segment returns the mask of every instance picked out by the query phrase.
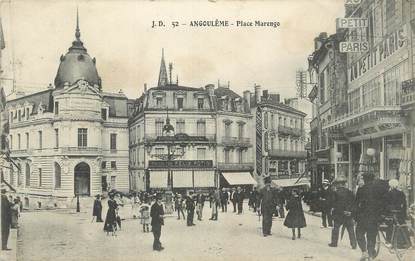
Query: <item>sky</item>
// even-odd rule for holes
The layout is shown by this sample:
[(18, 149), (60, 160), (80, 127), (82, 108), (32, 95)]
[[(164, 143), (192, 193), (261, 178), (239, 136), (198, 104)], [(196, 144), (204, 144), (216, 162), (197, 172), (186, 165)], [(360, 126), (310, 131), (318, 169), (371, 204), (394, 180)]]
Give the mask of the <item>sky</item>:
[[(145, 82), (150, 87), (157, 85), (162, 48), (164, 48), (166, 63), (173, 63), (172, 77), (175, 82), (177, 75), (180, 85), (195, 87), (202, 87), (210, 83), (217, 84), (218, 80), (223, 84), (230, 83), (230, 88), (240, 94), (247, 89), (252, 91), (255, 83), (272, 92), (280, 93), (282, 97), (294, 97), (296, 93), (295, 75), (296, 69), (307, 69), (307, 58), (313, 51), (314, 46), (313, 39), (321, 32), (335, 33), (335, 18), (344, 16), (344, 0), (286, 0), (264, 1), (222, 1), (218, 0), (180, 1), (118, 1), (112, 0), (64, 1), (40, 0), (36, 1), (20, 0), (1, 1), (0, 9), (6, 46), (2, 55), (3, 75), (3, 85), (8, 86), (5, 90), (10, 91), (12, 81), (7, 79), (14, 79), (17, 89), (28, 93), (45, 89), (49, 83), (53, 83), (59, 64), (59, 57), (66, 52), (75, 38), (76, 14), (77, 6), (79, 11), (81, 38), (91, 57), (96, 57), (98, 74), (102, 77), (103, 90), (113, 92), (121, 89), (130, 99), (141, 96)], [(234, 24), (238, 21), (279, 21), (280, 27), (190, 27), (189, 22), (196, 20), (210, 21), (216, 19)], [(152, 22), (162, 20), (166, 27), (151, 28)], [(178, 21), (180, 26), (172, 28), (171, 23)]]

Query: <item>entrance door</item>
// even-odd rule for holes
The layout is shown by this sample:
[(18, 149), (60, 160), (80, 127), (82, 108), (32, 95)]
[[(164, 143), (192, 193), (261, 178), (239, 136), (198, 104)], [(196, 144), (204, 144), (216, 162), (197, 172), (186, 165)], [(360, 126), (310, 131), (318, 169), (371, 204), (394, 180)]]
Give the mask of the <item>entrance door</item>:
[(75, 195), (79, 195), (90, 196), (90, 169), (89, 165), (83, 162), (76, 165), (76, 166), (74, 170), (75, 175), (74, 180), (74, 191)]

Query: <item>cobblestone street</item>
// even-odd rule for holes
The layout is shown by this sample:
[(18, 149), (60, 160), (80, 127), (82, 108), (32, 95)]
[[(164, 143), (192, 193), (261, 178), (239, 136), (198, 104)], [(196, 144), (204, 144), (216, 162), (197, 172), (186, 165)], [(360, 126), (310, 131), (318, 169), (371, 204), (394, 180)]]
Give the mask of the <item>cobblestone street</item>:
[[(62, 210), (47, 212), (22, 213), (18, 255), (18, 259), (23, 261), (36, 260), (257, 260), (259, 255), (267, 260), (284, 259), (282, 260), (359, 260), (360, 251), (351, 249), (348, 244), (347, 234), (338, 248), (329, 248), (327, 244), (330, 236), (330, 229), (321, 229), (318, 217), (306, 215), (308, 225), (302, 233), (303, 239), (292, 241), (291, 236), (291, 231), (282, 225), (282, 219), (275, 218), (273, 224), (273, 236), (264, 238), (260, 232), (260, 223), (258, 218), (254, 213), (245, 211), (244, 215), (237, 215), (231, 212), (225, 213), (219, 213), (219, 221), (212, 221), (208, 220), (210, 212), (209, 205), (205, 209), (205, 219), (192, 227), (187, 227), (184, 220), (177, 220), (176, 216), (167, 217), (162, 232), (161, 240), (166, 250), (159, 252), (153, 252), (152, 247), (153, 233), (143, 233), (138, 219), (127, 218), (123, 223), (123, 227), (116, 237), (106, 235), (102, 228), (104, 223), (91, 223), (91, 216), (89, 212), (76, 213)], [(131, 214), (130, 207), (126, 206), (123, 210), (124, 218)], [(377, 260), (392, 260), (386, 258)]]

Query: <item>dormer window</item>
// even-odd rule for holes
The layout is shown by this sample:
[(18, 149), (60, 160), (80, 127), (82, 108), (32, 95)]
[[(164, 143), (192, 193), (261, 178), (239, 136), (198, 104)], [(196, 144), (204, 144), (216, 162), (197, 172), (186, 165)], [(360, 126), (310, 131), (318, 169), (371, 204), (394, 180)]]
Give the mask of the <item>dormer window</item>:
[(104, 121), (107, 120), (107, 110), (108, 109), (104, 108), (102, 109), (101, 110), (101, 116)]
[(29, 108), (26, 108), (26, 114), (25, 112), (26, 120), (30, 119), (29, 118)]
[(162, 106), (162, 97), (156, 97), (156, 106), (157, 108), (161, 108)]
[(203, 109), (204, 105), (204, 99), (202, 98), (198, 98), (198, 109)]
[(21, 119), (21, 110), (18, 110), (18, 120), (20, 123)]
[(183, 108), (183, 99), (184, 98), (181, 97), (177, 98), (177, 106), (178, 110), (182, 110)]

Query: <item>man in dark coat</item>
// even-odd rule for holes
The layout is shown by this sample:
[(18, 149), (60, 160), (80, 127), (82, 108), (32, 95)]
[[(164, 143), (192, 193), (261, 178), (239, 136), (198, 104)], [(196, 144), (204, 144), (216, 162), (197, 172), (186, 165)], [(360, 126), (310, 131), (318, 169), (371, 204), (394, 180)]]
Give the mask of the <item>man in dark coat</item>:
[(236, 214), (242, 214), (243, 208), (244, 193), (243, 192), (241, 188), (242, 187), (238, 187), (237, 189), (236, 200), (238, 213)]
[(277, 200), (276, 202), (278, 206), (278, 213), (280, 218), (285, 218), (285, 212), (284, 210), (285, 200), (286, 202), (285, 198), (284, 194), (285, 194), (282, 187), (279, 187), (277, 193)]
[(237, 195), (237, 190), (236, 192), (235, 188), (233, 188), (230, 196), (230, 199), (232, 203), (233, 207), (233, 212), (236, 212), (237, 198), (236, 199)]
[(261, 194), (261, 206), (262, 220), (262, 224), (263, 236), (265, 237), (272, 234), (271, 233), (272, 221), (272, 217), (274, 213), (275, 207), (275, 196), (272, 189), (270, 185), (270, 180), (266, 178), (265, 183), (265, 187), (262, 189)]
[(383, 185), (383, 181), (377, 180), (375, 182), (373, 174), (363, 174), (364, 185), (357, 190), (356, 197), (356, 211), (355, 218), (357, 223), (356, 228), (356, 236), (359, 247), (362, 252), (362, 259), (373, 258), (376, 256), (375, 246), (376, 244), (376, 237), (378, 233), (378, 226), (382, 219), (381, 215), (384, 213), (385, 197), (387, 193), (388, 189), (387, 183)]
[(352, 249), (356, 249), (357, 245), (352, 214), (354, 207), (354, 195), (350, 190), (345, 187), (347, 181), (345, 177), (341, 176), (336, 179), (334, 183), (335, 187), (335, 191), (333, 193), (333, 210), (332, 210), (334, 222), (334, 227), (332, 231), (330, 247), (337, 247), (339, 235), (340, 228), (342, 225), (348, 230), (349, 238)]
[(6, 190), (2, 188), (1, 193), (1, 223), (2, 243), (2, 250), (6, 251), (11, 249), (7, 248), (7, 244), (11, 226), (11, 204), (8, 199), (6, 195)]
[(151, 222), (152, 230), (154, 238), (153, 246), (153, 250), (160, 251), (164, 249), (161, 244), (160, 240), (161, 234), (161, 226), (164, 225), (164, 210), (161, 201), (161, 195), (157, 195), (156, 198), (156, 202), (152, 205), (150, 213), (151, 218), (152, 218)]
[(221, 196), (220, 194), (221, 200), (222, 213), (223, 212), (227, 212), (228, 198), (228, 194), (222, 187)]
[[(395, 179), (391, 179), (389, 182), (389, 191), (386, 197), (386, 214), (390, 217), (396, 216), (397, 222), (401, 225), (406, 223), (407, 205), (406, 201), (406, 197), (404, 193), (398, 189), (399, 185), (399, 181)], [(386, 239), (389, 244), (392, 238), (393, 228), (393, 224), (391, 221), (386, 231)], [(397, 238), (398, 246), (402, 246), (406, 243), (404, 238), (406, 236), (402, 236)], [(406, 234), (408, 231), (403, 230)], [(407, 239), (410, 237), (406, 235)]]
[(102, 207), (100, 195), (97, 195), (95, 201), (94, 200), (93, 211), (93, 217), (96, 217), (96, 222), (103, 222), (102, 217)]
[(193, 221), (194, 217), (195, 204), (192, 195), (188, 195), (186, 199), (186, 203), (187, 217), (187, 226), (193, 226), (195, 225)]
[(332, 204), (331, 199), (332, 201), (332, 194), (333, 192), (329, 185), (329, 182), (326, 178), (323, 182), (322, 187), (319, 192), (319, 198), (322, 210), (322, 228), (326, 228), (327, 226), (327, 221), (329, 226), (330, 227), (334, 226), (333, 225), (331, 213)]

